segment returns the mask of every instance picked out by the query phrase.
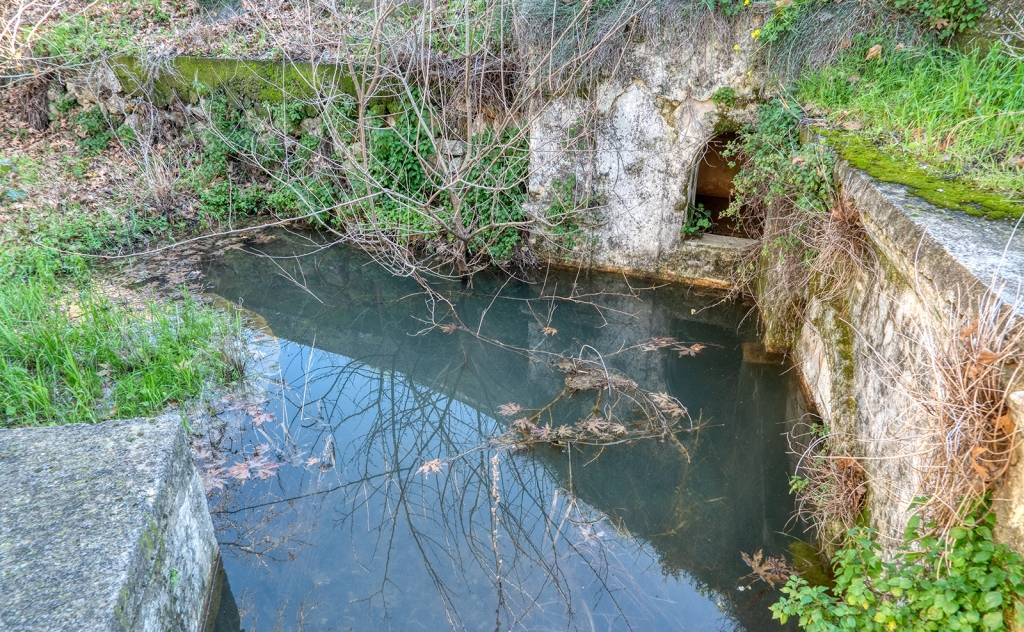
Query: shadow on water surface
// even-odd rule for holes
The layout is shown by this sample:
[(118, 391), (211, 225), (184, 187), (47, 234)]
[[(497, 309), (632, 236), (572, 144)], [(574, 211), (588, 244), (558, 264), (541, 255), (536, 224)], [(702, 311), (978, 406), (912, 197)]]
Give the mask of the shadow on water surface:
[[(358, 253), (337, 247), (294, 259), (313, 248), (307, 238), (283, 233), (249, 251), (230, 250), (209, 263), (206, 279), (214, 292), (260, 315), (279, 339), (276, 376), (264, 407), (213, 440), (224, 461), (211, 500), (226, 569), (244, 630), (774, 630), (767, 607), (776, 595), (758, 583), (746, 589), (740, 551), (781, 554), (792, 537), (785, 533), (791, 507), (783, 433), (791, 390), (782, 367), (745, 362), (741, 346), (756, 336), (740, 324), (745, 308), (678, 286), (636, 293), (621, 277), (550, 272), (543, 283), (529, 284), (478, 277), (472, 289), (454, 285), (444, 291), (463, 319), (482, 335), (434, 329), (419, 336), (430, 309), (414, 282), (389, 276)], [(541, 408), (561, 391), (563, 378), (545, 358), (578, 353), (584, 347), (651, 392), (675, 395), (704, 426), (699, 432), (679, 432), (680, 442), (646, 439), (613, 445), (511, 450), (493, 443), (513, 422), (497, 410), (509, 401), (526, 410)], [(707, 346), (694, 357), (635, 345), (662, 335)], [(596, 402), (581, 392), (552, 411), (555, 423), (582, 418)]]

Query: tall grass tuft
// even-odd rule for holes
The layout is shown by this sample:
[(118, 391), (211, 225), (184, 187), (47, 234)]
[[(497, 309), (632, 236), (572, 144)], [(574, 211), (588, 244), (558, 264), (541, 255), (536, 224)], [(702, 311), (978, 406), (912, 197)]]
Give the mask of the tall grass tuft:
[(969, 53), (933, 46), (913, 47), (859, 37), (853, 47), (836, 64), (804, 75), (796, 86), (798, 99), (823, 111), (833, 120), (848, 122), (852, 119), (883, 148), (906, 153), (937, 168), (979, 186), (1015, 195), (1024, 195), (1024, 59), (1007, 54), (1001, 46)]
[(152, 415), (169, 405), (198, 396), (207, 385), (239, 378), (237, 364), (229, 361), (224, 349), (239, 335), (238, 321), (221, 312), (201, 305), (187, 295), (179, 302), (134, 309), (117, 304), (92, 289), (70, 290), (50, 276), (40, 275), (0, 283), (0, 427), (25, 426), (98, 421), (107, 418)]

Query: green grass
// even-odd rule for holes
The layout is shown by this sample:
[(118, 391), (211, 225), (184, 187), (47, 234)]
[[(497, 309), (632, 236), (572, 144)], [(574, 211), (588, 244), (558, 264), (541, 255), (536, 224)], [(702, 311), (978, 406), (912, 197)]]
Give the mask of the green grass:
[[(857, 134), (886, 151), (926, 163), (933, 174), (943, 178), (957, 178), (972, 185), (1016, 197), (1024, 195), (1024, 83), (1024, 60), (1014, 58), (997, 45), (984, 52), (965, 53), (935, 46), (901, 48), (887, 41), (858, 38), (851, 51), (832, 66), (804, 75), (796, 84), (796, 95), (802, 103), (824, 111), (833, 122), (857, 121)], [(881, 43), (881, 55), (868, 60), (868, 50)]]
[(156, 414), (167, 406), (196, 397), (210, 384), (227, 382), (240, 377), (237, 365), (224, 350), (238, 337), (238, 321), (217, 310), (199, 304), (186, 294), (176, 303), (152, 304), (140, 309), (120, 305), (99, 294), (88, 282), (78, 287), (49, 274), (57, 266), (46, 253), (37, 252), (35, 272), (25, 275), (25, 258), (17, 268), (0, 263), (0, 333), (0, 428), (84, 422)]

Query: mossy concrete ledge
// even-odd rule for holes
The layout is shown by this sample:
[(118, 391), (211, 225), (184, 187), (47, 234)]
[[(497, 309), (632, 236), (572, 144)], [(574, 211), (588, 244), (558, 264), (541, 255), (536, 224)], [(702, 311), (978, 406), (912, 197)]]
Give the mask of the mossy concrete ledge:
[(199, 631), (205, 624), (207, 602), (219, 553), (205, 497), (179, 417), (167, 416), (151, 420), (129, 420), (86, 425), (0, 430), (0, 629), (10, 632), (71, 630), (80, 631)]
[[(917, 196), (906, 186), (877, 179), (843, 159), (835, 172), (842, 193), (858, 211), (868, 252), (845, 266), (842, 291), (810, 295), (793, 361), (833, 438), (832, 452), (860, 458), (868, 483), (866, 514), (886, 542), (900, 542), (916, 498), (930, 494), (929, 472), (938, 467), (936, 441), (949, 430), (927, 405), (946, 390), (936, 362), (958, 338), (964, 326), (999, 309), (1016, 325), (1024, 327), (1024, 233), (1013, 221), (981, 219), (958, 210), (939, 207)], [(993, 498), (998, 520), (997, 537), (1024, 552), (1024, 450), (1022, 446)], [(1011, 402), (1019, 401), (1024, 384), (1006, 384)], [(1024, 408), (1011, 408), (1011, 418), (1018, 428), (1024, 427)]]

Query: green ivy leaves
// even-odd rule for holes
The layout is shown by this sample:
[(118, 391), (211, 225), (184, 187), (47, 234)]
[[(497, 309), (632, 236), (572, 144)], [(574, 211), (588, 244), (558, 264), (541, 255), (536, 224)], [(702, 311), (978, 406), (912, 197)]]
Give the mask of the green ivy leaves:
[(782, 590), (783, 596), (772, 608), (773, 616), (784, 623), (795, 617), (803, 629), (813, 632), (840, 630), (887, 631), (903, 630), (940, 631), (1003, 630), (1024, 624), (1024, 561), (1018, 554), (992, 539), (993, 515), (967, 517), (963, 526), (952, 529), (947, 540), (920, 533), (920, 518), (912, 518), (907, 529), (905, 541), (888, 560), (882, 558), (876, 532), (863, 527), (849, 531), (846, 546), (834, 556), (835, 582), (833, 587), (812, 586), (804, 579), (794, 576)]

